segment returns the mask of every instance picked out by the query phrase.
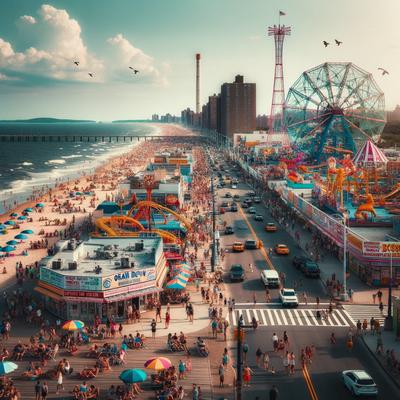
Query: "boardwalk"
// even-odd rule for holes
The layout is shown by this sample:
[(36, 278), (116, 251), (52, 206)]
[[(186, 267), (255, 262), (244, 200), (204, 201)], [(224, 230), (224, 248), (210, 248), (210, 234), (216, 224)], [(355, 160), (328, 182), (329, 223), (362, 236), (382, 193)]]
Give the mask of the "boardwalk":
[[(152, 339), (147, 339), (145, 348), (138, 350), (129, 350), (125, 366), (113, 366), (111, 371), (104, 373), (100, 373), (95, 379), (87, 381), (88, 385), (93, 384), (100, 388), (101, 399), (105, 399), (107, 390), (112, 384), (117, 385), (122, 384), (118, 377), (123, 370), (129, 368), (142, 368), (145, 361), (150, 358), (156, 356), (168, 357), (176, 367), (180, 359), (186, 360), (186, 353), (172, 353), (167, 350), (165, 337)], [(81, 382), (76, 376), (75, 372), (79, 371), (86, 367), (92, 367), (95, 362), (95, 358), (86, 358), (87, 350), (87, 346), (80, 346), (78, 355), (73, 357), (67, 356), (63, 350), (61, 350), (55, 361), (50, 361), (44, 369), (46, 371), (53, 368), (62, 357), (67, 357), (75, 371), (71, 377), (64, 376), (64, 382), (65, 392), (55, 395), (56, 380), (48, 380), (50, 391), (49, 399), (72, 399), (71, 392), (74, 386)], [(188, 338), (188, 342), (192, 355), (192, 372), (183, 380), (177, 383), (183, 386), (187, 394), (190, 395), (192, 383), (200, 385), (203, 395), (203, 399), (212, 399), (211, 373), (208, 358), (199, 357), (193, 345), (196, 338), (192, 336)], [(33, 389), (35, 382), (21, 379), (20, 376), (32, 359), (27, 357), (21, 362), (17, 362), (19, 369), (9, 376), (13, 378), (14, 382), (21, 394), (21, 398), (25, 400), (34, 399)], [(143, 383), (142, 388), (146, 390), (137, 399), (155, 399), (155, 391), (152, 390), (149, 383)], [(18, 342), (18, 338), (12, 338), (6, 342), (6, 347), (11, 351), (14, 345)], [(119, 345), (122, 339), (119, 338), (108, 342), (115, 342)], [(149, 375), (155, 371), (149, 370)]]

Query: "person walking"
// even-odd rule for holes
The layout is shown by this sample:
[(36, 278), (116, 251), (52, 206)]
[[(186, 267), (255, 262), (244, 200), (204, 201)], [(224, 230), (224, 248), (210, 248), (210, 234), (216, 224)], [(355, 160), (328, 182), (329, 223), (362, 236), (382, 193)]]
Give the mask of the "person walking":
[(184, 379), (185, 372), (186, 368), (185, 363), (181, 360), (179, 360), (178, 369), (178, 379)]
[(45, 381), (42, 386), (41, 389), (41, 400), (46, 400), (49, 392), (49, 388), (47, 382)]
[(247, 362), (247, 356), (249, 349), (249, 345), (246, 343), (244, 343), (243, 346), (243, 351), (244, 361)]
[(57, 379), (56, 394), (59, 394), (59, 391), (62, 390), (64, 391), (63, 380), (63, 375), (62, 371), (59, 370), (57, 373)]
[(152, 338), (155, 338), (156, 330), (156, 328), (157, 324), (155, 319), (153, 319), (151, 323), (151, 326)]
[(291, 374), (290, 373), (289, 368), (290, 355), (288, 351), (286, 351), (286, 355), (284, 356), (282, 361), (283, 363), (284, 368), (287, 375)]
[(295, 368), (295, 356), (293, 352), (290, 353), (289, 362), (289, 370), (291, 375), (294, 374)]
[(223, 365), (221, 364), (220, 363), (218, 371), (219, 377), (219, 382), (220, 380), (219, 386), (222, 387), (224, 386), (225, 370)]
[(247, 364), (246, 365), (243, 370), (243, 375), (244, 387), (250, 387), (251, 376), (253, 373), (253, 372)]
[(380, 301), (379, 305), (379, 309), (382, 316), (383, 314), (384, 306), (382, 301)]
[(279, 393), (277, 388), (276, 385), (272, 385), (272, 387), (269, 392), (269, 400), (278, 400)]
[(41, 392), (42, 386), (40, 381), (38, 380), (35, 385), (34, 387), (35, 395), (35, 400), (40, 400), (41, 398)]
[(224, 367), (226, 369), (228, 365), (229, 359), (228, 352), (227, 348), (225, 348), (223, 353), (222, 360), (222, 364)]
[(170, 319), (170, 315), (168, 311), (167, 311), (165, 315), (165, 329), (168, 329), (169, 327)]
[(276, 352), (278, 349), (279, 338), (278, 337), (276, 334), (277, 333), (273, 333), (272, 339), (273, 349)]
[(262, 350), (260, 348), (259, 346), (256, 351), (256, 363), (258, 367), (260, 365), (261, 357), (263, 354)]
[(161, 311), (161, 303), (159, 302), (157, 302), (156, 309), (156, 322), (158, 322), (158, 317), (160, 320), (159, 322), (162, 322)]
[(268, 371), (269, 369), (269, 364), (270, 360), (269, 355), (267, 351), (265, 351), (263, 355), (263, 364), (264, 370)]
[(370, 322), (370, 330), (373, 336), (375, 333), (375, 321), (374, 317), (371, 317)]

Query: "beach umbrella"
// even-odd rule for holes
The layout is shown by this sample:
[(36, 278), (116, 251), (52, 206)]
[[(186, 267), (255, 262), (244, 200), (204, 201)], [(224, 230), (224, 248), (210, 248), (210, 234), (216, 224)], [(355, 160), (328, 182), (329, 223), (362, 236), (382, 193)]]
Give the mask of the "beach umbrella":
[(181, 273), (179, 274), (174, 278), (186, 284), (188, 280), (188, 278), (184, 276)]
[(18, 214), (14, 212), (10, 214), (10, 217), (17, 217), (18, 215)]
[(8, 228), (9, 227), (1, 223), (0, 224), (0, 230), (4, 230)]
[(14, 238), (20, 240), (24, 240), (28, 239), (28, 236), (24, 234), (20, 233), (21, 234), (17, 234)]
[(7, 225), (15, 225), (15, 222), (11, 220), (6, 221), (4, 224)]
[(186, 278), (188, 278), (192, 275), (190, 273), (184, 272), (183, 271), (179, 273), (179, 276), (182, 276)]
[(181, 290), (185, 289), (186, 285), (187, 284), (176, 279), (172, 279), (174, 280), (169, 281), (166, 286), (167, 289), (174, 289)]
[(34, 233), (33, 230), (29, 229), (25, 229), (27, 230), (24, 230), (20, 233), (25, 234), (33, 234)]
[(162, 370), (169, 368), (172, 364), (170, 360), (168, 358), (162, 357), (156, 357), (150, 359), (146, 361), (144, 365), (147, 369)]
[(83, 193), (78, 191), (74, 193), (76, 194), (75, 195), (81, 196), (82, 194)]
[(3, 376), (14, 371), (18, 368), (18, 365), (12, 362), (8, 361), (3, 361), (1, 362), (0, 363), (0, 376)]
[(18, 244), (18, 241), (14, 240), (10, 240), (6, 242), (8, 244), (6, 245), (14, 246)]
[(6, 246), (1, 248), (1, 251), (4, 252), (8, 253), (14, 251), (15, 249), (15, 247), (10, 245), (8, 245)]
[(23, 211), (26, 212), (33, 212), (33, 209), (31, 208), (27, 208)]
[(78, 330), (83, 328), (84, 327), (84, 323), (82, 321), (76, 320), (68, 320), (62, 327), (62, 329), (72, 331)]
[(34, 206), (38, 208), (43, 208), (44, 206), (44, 204), (42, 203), (38, 203)]
[(22, 215), (17, 218), (17, 219), (21, 221), (25, 220), (28, 218), (26, 216)]
[(146, 372), (140, 369), (128, 369), (124, 371), (119, 375), (119, 379), (125, 383), (128, 384), (140, 382), (144, 382), (147, 378), (147, 376)]

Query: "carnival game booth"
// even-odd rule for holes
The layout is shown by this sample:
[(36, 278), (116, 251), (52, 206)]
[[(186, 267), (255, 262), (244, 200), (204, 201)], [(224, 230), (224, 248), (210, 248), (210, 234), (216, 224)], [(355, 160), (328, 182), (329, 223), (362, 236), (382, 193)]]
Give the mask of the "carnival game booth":
[(41, 261), (39, 282), (35, 290), (43, 296), (46, 309), (58, 317), (65, 319), (80, 319), (84, 321), (92, 321), (97, 314), (104, 322), (108, 317), (116, 321), (123, 321), (127, 319), (128, 310), (131, 306), (140, 311), (153, 304), (162, 290), (167, 271), (166, 261), (164, 256), (162, 239), (158, 235), (144, 234), (138, 237), (117, 237), (92, 238), (85, 242), (61, 241), (57, 243), (57, 252), (52, 257), (47, 257)]

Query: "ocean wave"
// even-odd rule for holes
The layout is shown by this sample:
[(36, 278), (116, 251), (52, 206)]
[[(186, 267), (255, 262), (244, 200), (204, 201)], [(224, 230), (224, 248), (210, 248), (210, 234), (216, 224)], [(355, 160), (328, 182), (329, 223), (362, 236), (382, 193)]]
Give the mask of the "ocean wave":
[(50, 165), (65, 164), (66, 162), (65, 160), (61, 159), (56, 159), (52, 160), (48, 160), (45, 164)]
[(63, 159), (69, 159), (78, 158), (82, 157), (82, 155), (76, 154), (72, 154), (74, 155), (62, 156), (60, 157)]
[(25, 166), (30, 166), (34, 164), (31, 162), (24, 162), (20, 165)]

